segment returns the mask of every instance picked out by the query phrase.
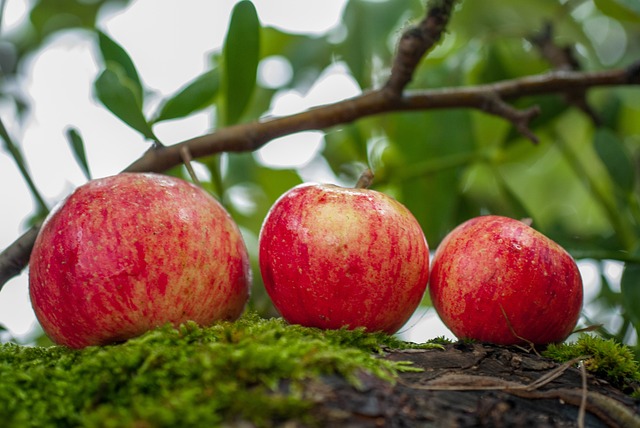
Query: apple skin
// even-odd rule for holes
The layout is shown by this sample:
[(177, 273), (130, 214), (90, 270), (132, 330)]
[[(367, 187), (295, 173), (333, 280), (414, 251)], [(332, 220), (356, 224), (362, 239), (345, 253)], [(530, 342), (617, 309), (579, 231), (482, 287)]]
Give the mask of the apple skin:
[(290, 190), (279, 198), (270, 210), (262, 226), (259, 239), (259, 264), (265, 287), (277, 310), (289, 323), (326, 329), (365, 327), (369, 331), (380, 331), (392, 334), (403, 326), (418, 306), (425, 292), (429, 269), (429, 252), (426, 239), (419, 224), (407, 208), (389, 196), (373, 190), (345, 188), (332, 185), (316, 184), (303, 184)]
[(507, 217), (489, 215), (474, 218), (460, 225), (447, 235), (436, 250), (431, 268), (429, 291), (433, 305), (445, 325), (460, 339), (470, 339), (502, 345), (511, 345), (529, 342), (538, 345), (561, 342), (567, 338), (575, 327), (580, 314), (583, 298), (583, 288), (581, 276), (574, 260), (561, 246), (524, 223)]
[(120, 342), (167, 323), (179, 324), (191, 320), (201, 325), (209, 325), (218, 320), (235, 320), (242, 314), (250, 292), (250, 275), (248, 254), (238, 228), (223, 207), (205, 191), (183, 180), (158, 174), (123, 173), (91, 181), (78, 188), (49, 214), (35, 242), (30, 261), (29, 291), (33, 308), (44, 331), (55, 343), (75, 348)]

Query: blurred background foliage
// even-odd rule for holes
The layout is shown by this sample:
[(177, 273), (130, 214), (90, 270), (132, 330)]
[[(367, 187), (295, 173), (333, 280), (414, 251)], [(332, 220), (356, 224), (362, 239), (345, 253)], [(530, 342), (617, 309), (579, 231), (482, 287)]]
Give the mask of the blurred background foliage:
[[(640, 213), (637, 170), (640, 157), (640, 87), (618, 87), (589, 90), (587, 101), (599, 119), (599, 123), (557, 94), (523, 98), (515, 102), (516, 107), (541, 106), (543, 112), (531, 125), (541, 142), (536, 146), (516, 132), (509, 122), (477, 111), (457, 109), (379, 115), (323, 130), (323, 143), (315, 158), (306, 165), (289, 169), (266, 165), (253, 153), (225, 153), (194, 161), (202, 185), (222, 201), (242, 229), (254, 263), (253, 306), (267, 315), (273, 312), (262, 286), (256, 263), (258, 233), (268, 209), (283, 192), (305, 180), (312, 168), (328, 165), (336, 183), (352, 185), (367, 165), (377, 174), (373, 188), (388, 193), (404, 203), (420, 221), (432, 251), (450, 230), (470, 217), (491, 213), (533, 220), (533, 226), (563, 245), (578, 259), (592, 259), (601, 270), (602, 288), (594, 304), (604, 313), (615, 313), (619, 320), (600, 329), (601, 334), (629, 342), (640, 327)], [(348, 1), (340, 26), (323, 35), (306, 36), (261, 25), (252, 2), (242, 1), (235, 5), (223, 48), (210, 57), (210, 69), (163, 101), (152, 115), (146, 114), (146, 88), (125, 48), (94, 28), (100, 8), (123, 8), (128, 0), (34, 1), (28, 26), (0, 43), (0, 96), (25, 110), (29, 107), (13, 81), (21, 61), (51, 34), (72, 28), (82, 28), (93, 34), (103, 59), (102, 70), (95, 80), (95, 96), (108, 109), (151, 141), (155, 140), (154, 125), (206, 110), (211, 113), (217, 128), (258, 120), (268, 113), (276, 96), (292, 88), (304, 94), (331, 64), (344, 63), (362, 91), (381, 86), (388, 77), (396, 43), (403, 30), (424, 16), (424, 0)], [(554, 45), (571, 48), (581, 70), (592, 71), (624, 67), (640, 59), (640, 4), (634, 0), (572, 0), (468, 1), (460, 2), (441, 43), (421, 62), (408, 89), (415, 90), (483, 84), (553, 71), (552, 66), (531, 39), (551, 27)], [(292, 76), (275, 86), (262, 83), (255, 77), (262, 61), (274, 59), (289, 66)], [(605, 259), (626, 263), (621, 286), (609, 284), (602, 271)], [(90, 169), (85, 157), (80, 129), (68, 135), (77, 159), (89, 177)], [(186, 169), (180, 166), (168, 172), (189, 179)], [(20, 148), (5, 135), (5, 149)], [(582, 325), (600, 323), (599, 319), (582, 319)]]

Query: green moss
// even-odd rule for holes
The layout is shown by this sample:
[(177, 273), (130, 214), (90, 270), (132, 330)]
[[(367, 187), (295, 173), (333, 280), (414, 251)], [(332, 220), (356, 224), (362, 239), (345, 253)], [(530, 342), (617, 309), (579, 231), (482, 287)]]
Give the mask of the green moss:
[(171, 426), (191, 427), (212, 426), (240, 418), (264, 426), (291, 417), (303, 417), (311, 404), (302, 397), (300, 385), (304, 380), (326, 374), (339, 374), (358, 387), (357, 370), (363, 369), (392, 382), (399, 371), (416, 370), (407, 363), (384, 360), (377, 355), (387, 348), (404, 348), (414, 346), (387, 335), (366, 333), (362, 330), (325, 331), (289, 325), (278, 319), (264, 320), (250, 313), (234, 323), (221, 323), (208, 328), (187, 324), (177, 329), (166, 326), (119, 345), (72, 350), (64, 347), (27, 347), (11, 344), (0, 345), (0, 418), (5, 426), (152, 426), (156, 427)]
[(626, 392), (630, 392), (634, 396), (640, 398), (640, 366), (632, 350), (628, 347), (613, 340), (585, 334), (581, 334), (575, 343), (551, 344), (542, 354), (559, 362), (565, 362), (578, 357), (584, 356), (584, 366), (590, 372), (606, 380), (615, 386)]

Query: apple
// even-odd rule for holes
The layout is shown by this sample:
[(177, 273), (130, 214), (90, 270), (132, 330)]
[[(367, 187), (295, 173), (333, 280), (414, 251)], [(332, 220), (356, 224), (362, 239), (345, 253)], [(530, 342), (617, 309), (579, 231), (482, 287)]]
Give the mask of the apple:
[(35, 242), (30, 261), (29, 291), (33, 309), (44, 331), (55, 343), (75, 348), (121, 342), (167, 323), (179, 324), (190, 320), (202, 325), (209, 325), (218, 320), (235, 320), (242, 314), (250, 292), (250, 275), (248, 254), (238, 228), (224, 208), (212, 197), (199, 187), (180, 179), (157, 174), (122, 173), (117, 175), (91, 181), (78, 188), (48, 215)]
[(363, 327), (370, 331), (380, 331), (392, 334), (403, 326), (418, 306), (425, 292), (429, 269), (429, 252), (427, 242), (419, 224), (407, 208), (384, 193), (364, 188), (346, 188), (328, 184), (303, 184), (290, 190), (280, 197), (271, 208), (263, 223), (259, 238), (259, 266), (266, 289), (276, 308), (289, 323), (326, 329), (353, 328)]
[(561, 246), (521, 221), (501, 216), (488, 215), (474, 218), (458, 226), (446, 236), (436, 250), (431, 268), (429, 292), (433, 305), (445, 325), (460, 339), (469, 339), (503, 345), (530, 343), (538, 345), (564, 341), (575, 327), (581, 310), (583, 298), (583, 286), (579, 270), (574, 260)]

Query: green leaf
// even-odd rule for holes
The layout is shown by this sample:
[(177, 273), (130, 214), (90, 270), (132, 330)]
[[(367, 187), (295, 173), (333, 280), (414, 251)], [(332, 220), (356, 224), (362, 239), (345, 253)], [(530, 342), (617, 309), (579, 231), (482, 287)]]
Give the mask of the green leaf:
[(505, 209), (504, 214), (508, 214), (511, 218), (530, 218), (534, 221), (536, 220), (530, 210), (528, 210), (524, 203), (524, 196), (510, 187), (508, 182), (500, 173), (499, 167), (494, 164), (492, 164), (493, 173), (495, 174), (497, 184), (502, 197), (508, 205), (508, 209)]
[(146, 119), (143, 114), (141, 101), (137, 94), (135, 83), (131, 81), (118, 64), (109, 61), (106, 69), (101, 73), (94, 83), (97, 97), (103, 104), (121, 120), (151, 140), (158, 141)]
[(98, 30), (99, 47), (105, 64), (112, 62), (118, 64), (130, 81), (132, 89), (136, 92), (136, 95), (142, 102), (144, 93), (140, 79), (135, 66), (128, 54), (123, 48), (104, 33)]
[(192, 113), (203, 109), (213, 104), (219, 88), (219, 71), (215, 68), (202, 74), (186, 85), (174, 95), (164, 101), (160, 107), (159, 112), (153, 122), (157, 122), (185, 117)]
[(66, 133), (67, 138), (75, 158), (82, 170), (86, 178), (89, 180), (92, 178), (86, 156), (85, 148), (83, 140), (78, 130), (74, 128), (69, 128)]
[(266, 27), (261, 29), (260, 38), (260, 49), (261, 57), (264, 58), (271, 56), (284, 56), (291, 64), (293, 76), (289, 85), (294, 87), (298, 84), (305, 84), (314, 73), (318, 74), (334, 61), (336, 53), (336, 49), (335, 44), (330, 43), (327, 36), (323, 37), (294, 34), (288, 33), (273, 27)]
[(600, 128), (595, 131), (594, 138), (594, 147), (596, 151), (616, 185), (625, 193), (629, 193), (633, 191), (635, 180), (635, 170), (632, 158), (620, 138), (612, 131), (606, 128)]
[(19, 147), (13, 140), (9, 134), (2, 120), (0, 118), (0, 137), (4, 142), (3, 146), (13, 159), (31, 192), (38, 206), (38, 211), (46, 215), (49, 211), (47, 205), (32, 179), (23, 155)]
[[(350, 172), (351, 166), (358, 164), (363, 165), (367, 165), (367, 141), (368, 133), (366, 127), (366, 119), (359, 123), (346, 125), (330, 132), (325, 135), (325, 142), (322, 154), (336, 175), (339, 176)], [(352, 179), (356, 181), (361, 171), (354, 172)]]
[(601, 12), (610, 17), (621, 21), (640, 22), (640, 3), (636, 0), (595, 0), (595, 5)]
[[(398, 199), (411, 211), (422, 226), (430, 246), (434, 249), (442, 238), (459, 223), (459, 209), (462, 197), (459, 177), (462, 171), (475, 157), (474, 137), (471, 116), (468, 111), (454, 110), (400, 114), (382, 119), (390, 142), (402, 156), (404, 162), (388, 170), (392, 185), (395, 177), (403, 178), (396, 183), (399, 190)], [(454, 156), (459, 159), (453, 162), (449, 160)]]
[(228, 31), (225, 41), (223, 53), (224, 61), (224, 71), (223, 86), (225, 106), (223, 124), (228, 125), (233, 124), (239, 121), (249, 102), (256, 84), (256, 74), (259, 60), (260, 40), (260, 24), (255, 7), (250, 1), (245, 0), (236, 4), (232, 13)]
[(622, 303), (628, 318), (636, 327), (637, 330), (640, 326), (640, 264), (630, 263), (626, 263), (624, 269), (621, 279), (621, 285)]

